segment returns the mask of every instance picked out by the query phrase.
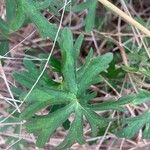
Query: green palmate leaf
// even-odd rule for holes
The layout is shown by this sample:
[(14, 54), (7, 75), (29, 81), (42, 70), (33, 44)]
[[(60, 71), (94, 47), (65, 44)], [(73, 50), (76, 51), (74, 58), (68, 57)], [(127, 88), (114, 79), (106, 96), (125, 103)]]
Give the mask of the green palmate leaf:
[(49, 37), (54, 40), (56, 35), (57, 29), (56, 25), (50, 23), (41, 13), (36, 6), (36, 3), (32, 0), (15, 0), (16, 4), (16, 15), (14, 19), (10, 22), (10, 28), (11, 32), (13, 32), (19, 30), (24, 23), (26, 19), (29, 19), (34, 23), (38, 30), (41, 35), (42, 36), (47, 38), (48, 37)]
[[(6, 2), (6, 3), (8, 7), (11, 6), (12, 6), (9, 10), (10, 15), (8, 15), (9, 20), (10, 18), (9, 25), (9, 29), (10, 33), (14, 32), (18, 30), (23, 26), (26, 21), (26, 20), (30, 20), (37, 28), (42, 37), (46, 38), (48, 37), (54, 40), (58, 29), (56, 25), (51, 23), (44, 17), (40, 11), (41, 10), (48, 8), (49, 8), (50, 12), (54, 13), (55, 15), (59, 15), (58, 11), (64, 6), (64, 1), (60, 0), (47, 0), (43, 1), (27, 0), (12, 0), (11, 2), (8, 0)], [(85, 20), (85, 29), (87, 32), (91, 31), (94, 26), (95, 22), (95, 13), (97, 4), (97, 0), (93, 0), (95, 1), (89, 1), (76, 5), (76, 3), (72, 1), (71, 4), (73, 5), (70, 7), (69, 5), (67, 11), (71, 11), (70, 10), (71, 7), (71, 10), (77, 12), (85, 10), (88, 10), (88, 13)]]
[[(90, 104), (95, 96), (96, 98), (96, 93), (89, 93), (88, 90), (91, 85), (97, 83), (101, 81), (100, 74), (101, 72), (106, 70), (113, 57), (111, 53), (96, 57), (93, 58), (92, 50), (87, 57), (84, 65), (77, 71), (76, 63), (79, 54), (79, 50), (81, 46), (83, 39), (83, 35), (79, 36), (75, 42), (73, 42), (73, 35), (69, 29), (65, 28), (62, 32), (59, 40), (59, 44), (61, 49), (61, 57), (62, 55), (61, 64), (62, 68), (60, 74), (63, 78), (62, 81), (61, 88), (56, 87), (52, 85), (47, 85), (48, 79), (44, 81), (44, 75), (41, 80), (42, 84), (35, 87), (35, 88), (27, 98), (26, 101), (26, 106), (25, 110), (21, 114), (19, 119), (27, 121), (27, 130), (37, 136), (37, 145), (40, 147), (44, 147), (45, 144), (54, 133), (57, 128), (63, 125), (66, 120), (69, 122), (69, 127), (68, 133), (65, 139), (56, 149), (65, 149), (77, 142), (82, 145), (85, 142), (83, 132), (83, 122), (85, 118), (89, 123), (91, 128), (91, 132), (94, 137), (96, 135), (99, 127), (105, 127), (108, 123), (108, 119), (100, 116), (96, 113), (96, 110), (107, 110), (109, 105), (109, 110), (112, 109), (117, 110), (125, 105), (126, 102), (119, 103), (119, 101), (115, 106), (115, 102), (110, 102), (99, 104)], [(15, 78), (20, 84), (24, 85), (29, 88), (31, 80), (36, 80), (32, 77), (38, 75), (38, 68), (35, 67), (34, 63), (26, 60), (24, 63), (26, 70), (25, 76), (21, 73), (16, 73)], [(52, 108), (47, 115), (35, 115), (42, 110), (47, 108)], [(71, 123), (68, 119), (69, 119), (70, 115), (75, 117)], [(22, 94), (19, 99), (23, 99), (27, 94)], [(28, 76), (29, 78), (25, 77)]]
[(125, 127), (121, 130), (118, 132), (117, 133), (118, 136), (121, 137), (127, 138), (131, 138), (137, 134), (140, 129), (143, 129), (143, 138), (150, 138), (150, 112), (148, 111), (144, 113), (143, 114), (133, 118), (125, 119), (123, 120), (123, 124)]
[[(149, 110), (140, 115), (132, 118), (129, 118), (123, 119), (123, 125), (122, 129), (118, 132), (117, 133), (118, 136), (126, 138), (131, 138), (136, 134), (137, 134), (140, 129), (143, 129), (143, 137), (146, 138), (150, 138), (150, 112)], [(150, 92), (145, 90), (141, 90), (138, 94), (133, 94), (122, 98), (123, 101), (126, 101), (128, 98), (128, 102), (131, 104), (136, 105), (144, 103), (150, 101)]]
[[(28, 96), (28, 92), (37, 80), (43, 69), (45, 62), (41, 62), (39, 63), (25, 59), (23, 60), (24, 70), (20, 72), (15, 72), (13, 75), (14, 79), (21, 85), (20, 88), (12, 87), (15, 94), (21, 100), (25, 101), (23, 110), (19, 117), (19, 121), (26, 120), (26, 127), (28, 132), (33, 134), (37, 137), (36, 144), (37, 146), (43, 148), (59, 127), (63, 126), (68, 129), (68, 133), (64, 140), (56, 149), (60, 150), (69, 148), (76, 142), (80, 144), (85, 143), (84, 132), (84, 123), (85, 119), (89, 123), (91, 130), (91, 135), (96, 137), (99, 128), (106, 128), (108, 124), (112, 119), (100, 116), (97, 112), (102, 111), (101, 114), (107, 110), (112, 111), (110, 110), (124, 111), (126, 104), (135, 105), (150, 101), (150, 91), (142, 90), (137, 94), (133, 94), (123, 97), (116, 101), (116, 100), (99, 103), (91, 101), (98, 95), (94, 92), (91, 92), (90, 87), (91, 85), (96, 84), (102, 81), (101, 72), (107, 76), (106, 71), (110, 64), (113, 58), (112, 52), (97, 57), (93, 57), (93, 50), (91, 49), (83, 65), (77, 68), (77, 62), (84, 37), (81, 34), (74, 42), (72, 32), (66, 28), (60, 31), (57, 42), (61, 50), (61, 61), (52, 56), (50, 60), (49, 64), (53, 71), (57, 72), (61, 80), (53, 78), (53, 74), (47, 69), (30, 94)], [(59, 11), (64, 5), (64, 1), (60, 0), (6, 0), (6, 20), (0, 19), (0, 55), (5, 54), (9, 48), (8, 40), (9, 33), (19, 30), (27, 21), (29, 21), (34, 24), (42, 37), (54, 40), (58, 29), (56, 25), (49, 22), (42, 13), (44, 9), (47, 9), (55, 15), (60, 15)], [(143, 138), (150, 138), (150, 112), (149, 110), (141, 115), (131, 118), (123, 119), (122, 129), (116, 134), (121, 137), (130, 138), (137, 134), (140, 129), (143, 129)], [(75, 0), (72, 0), (66, 10), (76, 12), (86, 11), (87, 14), (84, 22), (86, 32), (91, 32), (95, 24), (95, 13), (97, 5), (97, 0), (80, 2), (77, 4)], [(150, 76), (149, 70), (143, 67), (137, 69), (133, 67), (122, 67), (125, 71), (139, 74), (143, 74), (148, 77)], [(115, 64), (112, 64), (109, 69), (117, 75), (119, 70), (115, 68)], [(19, 134), (20, 128), (16, 127), (15, 133)], [(43, 115), (40, 110), (46, 110), (47, 114)], [(13, 149), (20, 149), (19, 144)], [(48, 58), (44, 55), (41, 55), (42, 58)], [(13, 138), (7, 142), (10, 142), (16, 138)], [(2, 128), (1, 130), (7, 130), (7, 128)], [(116, 76), (113, 73), (112, 76)]]

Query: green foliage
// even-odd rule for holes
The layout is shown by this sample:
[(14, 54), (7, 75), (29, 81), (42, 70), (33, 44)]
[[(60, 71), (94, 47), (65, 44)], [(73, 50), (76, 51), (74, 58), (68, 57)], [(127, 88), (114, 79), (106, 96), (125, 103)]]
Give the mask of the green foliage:
[[(101, 103), (92, 103), (92, 99), (96, 97), (97, 94), (94, 92), (89, 92), (88, 90), (91, 85), (96, 84), (102, 81), (100, 74), (108, 75), (104, 72), (108, 69), (112, 71), (111, 69), (114, 68), (117, 72), (118, 70), (114, 67), (113, 56), (111, 53), (95, 57), (93, 55), (93, 50), (91, 49), (85, 60), (84, 64), (78, 68), (77, 63), (83, 39), (83, 35), (80, 35), (74, 42), (72, 33), (69, 29), (65, 28), (61, 33), (58, 43), (60, 47), (61, 51), (61, 59), (60, 61), (53, 56), (51, 58), (49, 64), (53, 71), (57, 72), (59, 76), (60, 80), (51, 79), (49, 74), (46, 71), (30, 95), (26, 98), (25, 108), (20, 115), (20, 119), (27, 121), (26, 125), (27, 131), (34, 134), (37, 138), (36, 145), (39, 147), (44, 147), (45, 143), (49, 141), (49, 138), (51, 138), (57, 129), (62, 126), (66, 129), (68, 129), (68, 133), (64, 141), (55, 149), (66, 149), (72, 146), (76, 142), (80, 144), (86, 143), (85, 142), (83, 130), (83, 123), (85, 119), (90, 124), (92, 136), (96, 136), (99, 128), (104, 130), (110, 121), (114, 121), (106, 117), (101, 116), (97, 114), (97, 111), (105, 111), (109, 110), (125, 111), (126, 104), (134, 105), (138, 105), (149, 101), (150, 94), (148, 91), (144, 90), (139, 91), (139, 94), (134, 94), (122, 97), (117, 101), (114, 100)], [(43, 67), (43, 62), (38, 63), (28, 60), (24, 58), (24, 62), (25, 71), (17, 72), (13, 74), (14, 79), (24, 87), (25, 87), (27, 91), (15, 88), (14, 86), (12, 89), (16, 93), (16, 97), (22, 91), (20, 98), (22, 101), (26, 96), (27, 92), (32, 86), (35, 82), (44, 66)], [(133, 133), (126, 133), (129, 127), (124, 128), (116, 135), (127, 137), (132, 137), (137, 131), (145, 125), (145, 122), (141, 123), (138, 119), (134, 119), (139, 121), (139, 127), (130, 129)], [(48, 110), (48, 115), (40, 115), (39, 112), (44, 109)], [(123, 123), (126, 124), (133, 123), (128, 119), (124, 119)], [(46, 58), (46, 54), (40, 54), (39, 57), (42, 58)], [(74, 118), (72, 122), (68, 121), (71, 116)], [(143, 115), (138, 117), (144, 118), (145, 112)], [(112, 68), (108, 67), (111, 63)], [(134, 126), (136, 123), (130, 126)]]
[(0, 55), (4, 55), (8, 50), (9, 52), (9, 44), (8, 39), (9, 35), (8, 37), (9, 31), (9, 25), (8, 25), (14, 18), (16, 5), (15, 0), (9, 1), (11, 0), (7, 0), (5, 1), (6, 5), (6, 18), (5, 22), (1, 17), (0, 20)]
[[(34, 24), (42, 37), (46, 38), (50, 38), (53, 40), (54, 40), (57, 30), (58, 29), (56, 25), (51, 23), (42, 15), (41, 10), (48, 8), (50, 12), (51, 12), (55, 15), (60, 15), (59, 12), (60, 9), (63, 8), (64, 4), (64, 2), (60, 0), (46, 0), (42, 1), (32, 0), (11, 0), (13, 1), (6, 0), (7, 18), (8, 19), (7, 23), (8, 29), (8, 33), (12, 33), (19, 30), (25, 23), (26, 21)], [(72, 6), (70, 7), (68, 2), (68, 7), (67, 5), (66, 11), (70, 11), (70, 9), (71, 7), (71, 11), (78, 12), (80, 12), (87, 9), (88, 8), (88, 13), (85, 20), (85, 30), (89, 32), (90, 31), (91, 31), (94, 26), (95, 20), (95, 14), (97, 2), (97, 0), (93, 0), (95, 1), (89, 1), (76, 5), (76, 4), (73, 0), (71, 3)], [(6, 30), (6, 27), (4, 21), (0, 21), (0, 26), (3, 30), (3, 26)], [(87, 7), (88, 6), (89, 6), (91, 7)], [(2, 27), (1, 25), (2, 23)]]
[(85, 24), (85, 30), (86, 32), (90, 32), (93, 28), (95, 24), (95, 14), (97, 6), (97, 2), (98, 4), (97, 0), (95, 0), (89, 1), (91, 0), (83, 2), (79, 4), (76, 4), (76, 3), (72, 6), (71, 10), (74, 12), (80, 12), (86, 10), (87, 10), (87, 13), (84, 24)]
[(149, 110), (143, 113), (143, 114), (136, 117), (124, 119), (123, 122), (124, 128), (117, 133), (118, 136), (120, 137), (127, 138), (131, 138), (137, 134), (140, 129), (144, 130), (143, 131), (142, 134), (143, 132), (143, 138), (150, 138), (150, 114)]
[[(143, 130), (143, 138), (150, 138), (150, 111), (148, 110), (138, 116), (131, 118), (124, 118), (118, 125), (116, 119), (111, 119), (103, 112), (112, 110), (121, 111), (126, 111), (125, 107), (126, 104), (133, 105), (139, 105), (150, 101), (150, 93), (146, 90), (139, 90), (139, 94), (133, 94), (122, 97), (118, 100), (113, 100), (101, 103), (93, 102), (98, 93), (90, 91), (91, 84), (92, 85), (100, 83), (103, 79), (102, 77), (106, 77), (117, 89), (120, 81), (118, 80), (125, 76), (126, 73), (131, 73), (138, 76), (150, 77), (150, 66), (147, 58), (141, 47), (140, 51), (136, 45), (132, 45), (132, 41), (125, 46), (134, 51), (128, 55), (129, 57), (130, 66), (116, 66), (116, 59), (113, 59), (112, 53), (109, 53), (95, 57), (91, 48), (87, 56), (83, 65), (79, 66), (77, 64), (84, 36), (82, 34), (74, 41), (72, 33), (69, 29), (65, 28), (59, 32), (57, 43), (61, 51), (61, 60), (57, 59), (53, 55), (49, 61), (49, 65), (41, 78), (25, 101), (23, 112), (19, 115), (19, 121), (26, 120), (26, 128), (29, 133), (33, 133), (37, 139), (36, 144), (39, 147), (43, 147), (55, 133), (58, 128), (63, 126), (68, 131), (64, 141), (55, 149), (66, 149), (71, 147), (75, 143), (83, 144), (85, 141), (83, 129), (85, 120), (89, 123), (92, 136), (96, 136), (98, 133), (102, 135), (107, 126), (110, 121), (113, 123), (110, 131), (112, 131), (119, 126), (119, 132), (116, 133), (119, 137), (130, 138), (137, 134), (140, 129)], [(44, 38), (50, 38), (54, 40), (58, 29), (57, 25), (48, 21), (41, 12), (47, 8), (53, 15), (59, 16), (62, 14), (58, 11), (64, 6), (64, 1), (60, 0), (6, 0), (6, 20), (0, 19), (0, 55), (5, 54), (9, 48), (8, 37), (9, 39), (9, 34), (17, 31), (27, 23), (33, 23), (36, 27), (40, 35)], [(24, 70), (13, 74), (14, 80), (20, 84), (19, 88), (15, 87), (15, 86), (11, 88), (17, 98), (18, 96), (20, 100), (23, 100), (36, 81), (44, 67), (45, 63), (44, 61), (31, 61), (25, 58), (23, 59)], [(81, 12), (86, 10), (86, 14), (84, 22), (85, 30), (86, 32), (90, 32), (94, 28), (96, 15), (97, 0), (92, 1), (88, 0), (78, 3), (74, 0), (72, 0), (66, 7), (65, 11)], [(14, 146), (14, 149), (19, 149), (21, 144), (26, 145), (26, 141), (22, 140)], [(14, 133), (19, 134), (20, 127), (17, 124), (14, 129)], [(8, 138), (7, 144), (17, 139), (16, 137)], [(47, 59), (47, 54), (40, 54), (38, 58), (43, 58)], [(7, 130), (9, 126), (0, 129), (3, 132)], [(58, 76), (57, 80), (53, 77), (55, 71)], [(47, 114), (43, 115), (41, 113), (42, 110), (46, 110)], [(113, 49), (113, 45), (109, 43), (109, 48)], [(102, 111), (101, 116), (99, 115), (97, 111)], [(124, 41), (128, 40), (128, 37), (125, 37)], [(15, 116), (14, 120), (18, 121)], [(102, 132), (98, 130), (102, 128)], [(6, 120), (10, 122), (13, 120)]]
[[(57, 86), (53, 86), (53, 84), (47, 84), (48, 80), (44, 80), (45, 74), (42, 78), (39, 83), (27, 99), (25, 108), (20, 116), (21, 120), (27, 120), (26, 127), (29, 133), (34, 133), (37, 137), (36, 145), (42, 148), (45, 144), (54, 133), (58, 127), (62, 126), (62, 125), (69, 117), (73, 115), (74, 119), (70, 126), (68, 133), (65, 139), (56, 149), (65, 149), (69, 147), (76, 142), (82, 144), (85, 142), (83, 132), (83, 121), (85, 117), (89, 123), (91, 128), (92, 136), (96, 135), (99, 127), (103, 127), (107, 125), (109, 121), (108, 119), (98, 115), (96, 112), (98, 110), (123, 110), (122, 108), (128, 101), (126, 100), (118, 103), (114, 102), (107, 102), (99, 104), (91, 104), (91, 100), (97, 95), (94, 93), (89, 93), (88, 90), (91, 84), (100, 83), (99, 77), (100, 78), (99, 74), (107, 69), (109, 64), (112, 60), (113, 57), (111, 53), (96, 57), (93, 57), (92, 49), (89, 53), (84, 64), (77, 70), (76, 62), (79, 54), (79, 50), (81, 46), (81, 42), (77, 45), (77, 41), (84, 39), (82, 35), (77, 38), (74, 45), (72, 34), (70, 30), (66, 28), (62, 32), (60, 38), (59, 43), (61, 50), (61, 55), (62, 57), (61, 62), (62, 66), (60, 75), (63, 77), (62, 81)], [(38, 68), (35, 67), (34, 63), (26, 60), (24, 63), (26, 71), (19, 73), (15, 73), (14, 76), (17, 81), (26, 87), (30, 88), (32, 84), (32, 78), (34, 81), (36, 76), (38, 76)], [(36, 113), (45, 108), (55, 106), (62, 106), (58, 109), (51, 111), (46, 115), (37, 115)], [(23, 99), (25, 96), (24, 94), (19, 98)], [(68, 39), (70, 41), (68, 44)], [(53, 83), (57, 81), (53, 81)]]
[(54, 0), (56, 1), (52, 0), (46, 0), (39, 2), (35, 1), (35, 4), (38, 10), (43, 10), (47, 8), (48, 9), (50, 9), (48, 10), (54, 14), (54, 15), (59, 16), (60, 16), (60, 14), (59, 10), (63, 8), (64, 4), (64, 1), (60, 0)]
[(123, 70), (127, 71), (125, 72), (134, 73), (140, 75), (145, 75), (146, 77), (150, 77), (150, 70), (149, 66), (137, 67), (139, 68), (135, 67), (122, 66)]
[[(135, 117), (129, 118), (127, 118), (123, 119), (122, 124), (123, 122), (122, 127), (123, 128), (119, 131), (117, 131), (117, 135), (120, 137), (127, 138), (131, 138), (137, 134), (140, 129), (143, 130), (143, 138), (150, 138), (150, 112), (148, 109), (147, 111), (140, 115)], [(150, 92), (148, 91), (143, 90), (141, 91), (137, 94), (130, 95), (122, 98), (122, 99), (126, 100), (124, 99), (129, 99), (131, 100), (130, 104), (135, 105), (142, 104), (146, 102), (149, 102), (150, 100)]]
[[(13, 75), (14, 79), (18, 82), (22, 84), (24, 86), (29, 89), (30, 88), (31, 88), (34, 83), (36, 78), (38, 78), (39, 74), (40, 76), (40, 72), (43, 68), (43, 66), (42, 62), (40, 62), (40, 66), (38, 69), (36, 66), (32, 61), (24, 59), (23, 63), (26, 69), (27, 70), (24, 70), (19, 73), (20, 72), (15, 72)], [(55, 84), (52, 80), (50, 80), (47, 74), (45, 73), (42, 77), (37, 85), (37, 87), (40, 87), (45, 86), (45, 88), (47, 84), (47, 87), (50, 83), (50, 85), (52, 84), (56, 85)]]
[[(85, 18), (84, 24), (85, 26), (85, 30), (86, 32), (90, 32), (93, 28), (95, 24), (95, 15), (97, 4), (97, 0), (89, 1), (87, 1), (77, 4), (78, 3), (74, 0), (73, 0), (69, 3), (69, 0), (68, 2), (69, 4), (67, 5), (66, 10), (66, 11), (81, 12), (87, 10), (87, 14)], [(49, 8), (50, 12), (52, 12), (54, 14), (59, 16), (60, 15), (58, 11), (63, 7), (64, 3), (62, 0), (45, 0), (39, 3), (38, 1), (36, 4), (36, 5), (38, 9), (42, 9)]]
[(16, 16), (12, 21), (10, 24), (10, 28), (11, 32), (17, 31), (24, 23), (26, 19), (28, 19), (32, 22), (34, 23), (38, 30), (41, 35), (42, 36), (46, 38), (49, 37), (54, 40), (55, 34), (56, 36), (57, 29), (56, 25), (52, 24), (46, 19), (45, 18), (41, 13), (36, 6), (35, 2), (32, 0), (16, 0), (17, 7), (16, 8)]
[(103, 75), (107, 77), (109, 79), (117, 79), (122, 78), (123, 75), (124, 77), (124, 73), (125, 74), (123, 69), (121, 67), (119, 68), (116, 67), (116, 62), (114, 58), (113, 60), (110, 64), (108, 69), (108, 73), (103, 73)]

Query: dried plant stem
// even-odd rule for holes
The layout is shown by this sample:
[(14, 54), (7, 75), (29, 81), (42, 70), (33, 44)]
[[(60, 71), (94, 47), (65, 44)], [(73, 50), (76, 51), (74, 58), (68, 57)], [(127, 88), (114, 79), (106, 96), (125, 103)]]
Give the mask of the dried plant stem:
[(14, 98), (13, 94), (11, 90), (7, 79), (4, 71), (1, 63), (1, 59), (0, 61), (0, 72), (2, 75), (2, 77), (4, 81), (8, 91), (12, 99), (13, 101), (14, 99), (13, 103), (14, 101), (14, 105), (19, 113), (20, 112), (21, 112)]
[(113, 4), (107, 0), (97, 0), (112, 11), (118, 15), (131, 25), (135, 27), (141, 31), (146, 35), (149, 37), (150, 37), (150, 30), (149, 30), (135, 20), (131, 17), (129, 16), (124, 12), (117, 7)]

